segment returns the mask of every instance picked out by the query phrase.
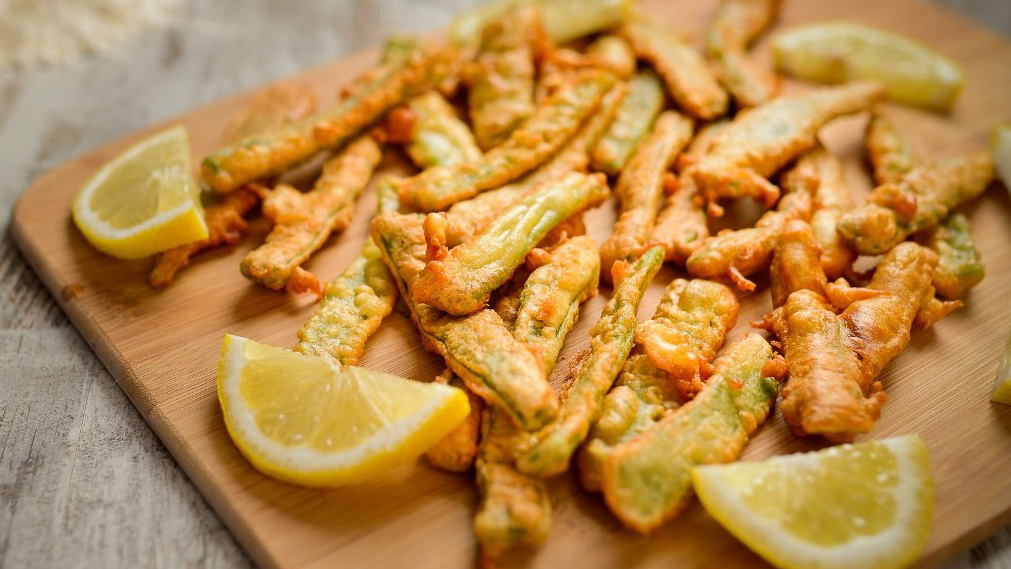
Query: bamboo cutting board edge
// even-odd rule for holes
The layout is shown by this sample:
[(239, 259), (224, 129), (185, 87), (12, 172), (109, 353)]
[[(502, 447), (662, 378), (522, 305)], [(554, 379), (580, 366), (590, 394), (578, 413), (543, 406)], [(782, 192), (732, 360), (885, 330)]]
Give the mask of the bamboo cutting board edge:
[[(237, 535), (244, 545), (260, 563), (281, 567), (284, 562), (259, 540), (255, 530), (228, 499), (226, 489), (207, 472), (192, 444), (182, 436), (160, 409), (151, 392), (133, 370), (114, 342), (96, 320), (95, 314), (81, 302), (75, 302), (74, 284), (61, 278), (59, 268), (48, 263), (46, 250), (30, 229), (32, 223), (27, 220), (25, 197), (36, 188), (44, 187), (61, 178), (73, 167), (89, 163), (91, 169), (101, 163), (96, 154), (110, 156), (118, 149), (151, 132), (194, 116), (200, 116), (238, 104), (247, 94), (240, 94), (196, 109), (186, 114), (118, 139), (82, 156), (75, 158), (36, 179), (19, 201), (13, 213), (12, 232), (20, 248), (55, 298), (108, 368), (146, 420), (183, 468)], [(1011, 519), (1011, 509), (1007, 509), (1003, 514), (967, 530), (961, 537), (934, 551), (919, 562), (925, 565), (939, 562), (946, 556), (984, 536)], [(351, 73), (348, 69), (365, 67), (376, 50), (352, 54), (344, 59), (304, 71), (293, 77), (318, 86), (333, 83), (324, 79), (332, 68), (342, 67), (345, 76)]]

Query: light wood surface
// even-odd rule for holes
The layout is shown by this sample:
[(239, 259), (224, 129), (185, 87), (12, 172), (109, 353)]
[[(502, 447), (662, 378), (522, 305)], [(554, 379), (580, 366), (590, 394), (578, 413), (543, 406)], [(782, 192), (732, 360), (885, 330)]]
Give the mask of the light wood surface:
[[(267, 480), (249, 469), (225, 439), (213, 395), (213, 363), (224, 330), (283, 345), (294, 344), (294, 332), (312, 308), (306, 302), (253, 288), (234, 269), (245, 248), (199, 261), (168, 291), (153, 294), (144, 283), (147, 263), (117, 263), (90, 251), (70, 225), (66, 206), (83, 177), (121, 146), (119, 142), (36, 181), (17, 211), (14, 225), (41, 275), (63, 304), (161, 438), (255, 558), (263, 562), (334, 561), (326, 555), (335, 548), (369, 565), (404, 564), (424, 566), (443, 560), (467, 567), (474, 553), (468, 523), (476, 498), (470, 485), (420, 466), (403, 469), (373, 487), (327, 492), (301, 490)], [(5, 240), (2, 350), (4, 365), (0, 414), (0, 537), (0, 563), (13, 566), (102, 564), (233, 565), (245, 562), (226, 534), (151, 439), (139, 439), (136, 430), (146, 428), (124, 410), (115, 387)], [(1006, 336), (1011, 208), (1005, 195), (994, 189), (970, 211), (990, 273), (963, 310), (923, 335), (887, 370), (884, 381), (892, 399), (874, 436), (919, 430), (931, 447), (941, 499), (931, 546), (932, 561), (964, 548), (998, 527), (1008, 493), (999, 451), (1008, 449), (1004, 408), (969, 404), (985, 401), (1002, 338)], [(915, 35), (967, 63), (971, 83), (951, 120), (895, 108), (896, 119), (913, 133), (924, 153), (943, 155), (983, 143), (985, 127), (1007, 118), (1009, 48), (991, 35), (947, 22), (933, 8), (916, 5), (914, 22), (908, 2), (864, 3), (828, 8)], [(98, 103), (64, 93), (72, 85), (114, 79), (114, 73), (83, 74), (70, 78), (42, 72), (30, 87), (0, 82), (0, 136), (6, 165), (32, 164), (35, 170), (3, 169), (6, 208), (29, 179), (72, 153), (151, 121), (146, 105), (120, 104), (126, 128), (86, 119)], [(654, 565), (685, 555), (705, 557), (707, 565), (754, 561), (696, 507), (657, 536), (642, 539), (622, 531), (595, 497), (575, 493), (568, 479), (554, 485), (557, 514), (553, 539), (532, 564), (545, 565), (586, 555), (589, 566)], [(405, 321), (393, 317), (369, 346), (363, 365), (425, 379), (438, 371), (436, 360), (401, 349), (418, 341)], [(210, 149), (236, 99), (201, 110), (187, 118), (198, 154)], [(325, 276), (336, 274), (362, 241), (365, 215), (310, 266)], [(855, 139), (860, 119), (840, 123), (826, 133), (831, 148), (850, 159), (849, 176), (855, 187), (864, 185)], [(173, 101), (192, 95), (193, 84), (168, 82), (136, 87), (167, 112), (187, 110)], [(775, 419), (748, 450), (749, 458), (798, 447)], [(192, 62), (184, 78), (242, 75), (251, 62), (232, 58), (231, 65)], [(331, 94), (353, 69), (337, 63), (309, 75), (322, 94)], [(663, 7), (687, 30), (708, 19), (708, 7), (678, 4)], [(48, 120), (44, 138), (29, 143), (17, 136), (39, 128), (40, 119), (24, 108), (64, 103)], [(564, 354), (578, 349), (604, 300), (591, 303)], [(269, 58), (248, 85), (295, 70), (297, 66)], [(229, 89), (210, 79), (195, 88), (209, 90), (187, 101), (208, 100)], [(140, 53), (139, 57), (178, 59), (185, 50), (177, 40), (158, 54)], [(605, 236), (611, 212), (597, 211), (590, 226), (597, 237)], [(643, 316), (651, 310), (661, 286), (675, 273), (666, 270), (644, 303)], [(741, 322), (763, 311), (764, 295), (747, 304)], [(411, 22), (411, 14), (385, 12), (381, 3), (364, 21), (384, 15)], [(822, 16), (806, 3), (791, 12), (788, 19)], [(56, 540), (57, 548), (29, 535), (40, 527)], [(295, 54), (312, 51), (296, 43), (270, 47)], [(295, 27), (312, 29), (325, 14), (315, 13)], [(349, 47), (330, 36), (322, 45), (340, 53)], [(359, 207), (370, 212), (375, 197), (366, 195)], [(141, 477), (128, 471), (139, 459), (143, 464)], [(357, 33), (382, 35), (359, 25)], [(251, 18), (244, 10), (228, 14)]]

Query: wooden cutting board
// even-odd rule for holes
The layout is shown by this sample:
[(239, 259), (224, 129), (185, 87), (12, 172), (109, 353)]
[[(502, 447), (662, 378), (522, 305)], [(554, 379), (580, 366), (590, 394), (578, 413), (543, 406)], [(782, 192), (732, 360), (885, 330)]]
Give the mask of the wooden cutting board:
[[(476, 547), (470, 527), (478, 496), (470, 477), (442, 473), (421, 463), (403, 467), (366, 485), (327, 491), (301, 488), (269, 479), (251, 468), (228, 440), (215, 394), (215, 365), (224, 332), (282, 346), (294, 346), (296, 331), (313, 311), (313, 301), (253, 286), (238, 273), (239, 260), (266, 235), (267, 226), (258, 220), (244, 246), (201, 255), (166, 290), (154, 291), (145, 283), (151, 261), (117, 261), (91, 249), (74, 227), (69, 214), (73, 196), (93, 171), (128, 145), (172, 124), (187, 126), (196, 158), (216, 148), (223, 128), (251, 94), (245, 92), (110, 143), (58, 167), (37, 179), (24, 193), (13, 214), (12, 231), (25, 256), (156, 433), (255, 560), (268, 567), (469, 567), (475, 565)], [(989, 274), (965, 299), (967, 305), (928, 331), (915, 334), (909, 348), (888, 367), (881, 378), (890, 397), (876, 429), (864, 439), (919, 432), (930, 448), (937, 496), (933, 533), (920, 565), (932, 565), (965, 548), (1011, 520), (1011, 407), (989, 403), (989, 391), (1011, 327), (1011, 198), (995, 183), (983, 198), (965, 208)], [(947, 117), (895, 106), (886, 108), (926, 157), (953, 155), (984, 146), (995, 122), (1011, 122), (1011, 42), (931, 5), (911, 0), (796, 1), (788, 2), (779, 27), (815, 20), (850, 19), (904, 33), (933, 46), (963, 64), (969, 80), (954, 111)], [(623, 529), (597, 496), (582, 492), (571, 475), (550, 482), (554, 509), (552, 537), (542, 549), (511, 556), (506, 565), (541, 567), (745, 567), (762, 563), (696, 505), (648, 538)], [(444, 366), (424, 351), (410, 322), (394, 312), (370, 341), (360, 365), (428, 381)], [(377, 198), (371, 188), (359, 201), (359, 213), (347, 233), (335, 238), (305, 266), (328, 280), (338, 273), (361, 248)], [(827, 146), (845, 160), (847, 179), (858, 196), (870, 187), (860, 145), (865, 116), (838, 120), (821, 133)], [(290, 79), (312, 85), (325, 100), (377, 59), (375, 50), (306, 71)], [(716, 2), (644, 2), (643, 11), (700, 39)], [(818, 442), (794, 439), (776, 410), (746, 450), (745, 461), (818, 447)], [(611, 291), (604, 289), (587, 304), (563, 351), (555, 384), (575, 353), (588, 345), (588, 332)], [(756, 293), (741, 296), (742, 310), (730, 342), (748, 331), (746, 324), (771, 307), (764, 281)], [(649, 318), (665, 285), (680, 273), (668, 267), (661, 271), (642, 304), (639, 319)], [(607, 204), (587, 215), (588, 231), (601, 241), (608, 235), (615, 215)], [(765, 42), (758, 53), (769, 56)]]

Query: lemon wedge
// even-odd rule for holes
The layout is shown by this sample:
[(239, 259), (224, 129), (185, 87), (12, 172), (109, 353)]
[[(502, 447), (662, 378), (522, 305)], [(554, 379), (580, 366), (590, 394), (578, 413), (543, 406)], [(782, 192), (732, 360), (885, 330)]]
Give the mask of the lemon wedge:
[(1005, 349), (1004, 356), (997, 372), (997, 377), (991, 397), (991, 401), (1011, 405), (1011, 339), (1010, 337), (1008, 343)]
[(239, 449), (257, 469), (278, 479), (310, 486), (334, 486), (366, 480), (392, 467), (415, 459), (461, 423), (469, 413), (468, 397), (459, 389), (436, 383), (424, 383), (350, 366), (344, 367), (313, 357), (228, 334), (223, 343), (217, 375), (218, 395), (228, 432)]
[(999, 125), (994, 129), (990, 145), (994, 166), (997, 174), (1007, 189), (1011, 192), (1011, 125)]
[(889, 97), (897, 102), (943, 111), (950, 110), (964, 82), (963, 72), (958, 65), (935, 51), (904, 36), (865, 26), (846, 22), (826, 22), (797, 27), (779, 33), (773, 40), (773, 51), (776, 68), (780, 71), (803, 79), (821, 82), (837, 83), (860, 79), (875, 80), (883, 84)]
[(75, 224), (94, 247), (112, 256), (127, 259), (142, 258), (176, 246), (206, 238), (208, 234), (199, 197), (200, 189), (192, 173), (190, 151), (187, 133), (183, 127), (174, 127), (137, 143), (108, 162), (87, 183), (73, 201), (72, 214)]
[(882, 440), (834, 447), (816, 452), (776, 457), (762, 462), (744, 462), (693, 468), (691, 476), (695, 489), (705, 509), (727, 529), (754, 551), (777, 567), (815, 569), (862, 567), (866, 569), (901, 568), (916, 559), (926, 544), (930, 530), (934, 498), (934, 486), (930, 477), (927, 446), (918, 435), (910, 435)]

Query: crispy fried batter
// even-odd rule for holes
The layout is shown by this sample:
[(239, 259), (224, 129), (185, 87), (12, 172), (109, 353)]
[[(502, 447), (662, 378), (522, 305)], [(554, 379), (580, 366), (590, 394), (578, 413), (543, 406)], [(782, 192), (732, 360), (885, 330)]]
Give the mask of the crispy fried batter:
[(581, 172), (586, 170), (588, 149), (596, 143), (610, 123), (627, 92), (626, 85), (619, 83), (602, 99), (600, 110), (583, 125), (580, 130), (552, 159), (513, 183), (478, 195), (470, 199), (453, 204), (447, 212), (449, 227), (447, 231), (447, 244), (453, 248), (477, 233), (536, 186), (550, 179), (556, 179), (568, 172)]
[(535, 60), (548, 41), (542, 25), (540, 8), (531, 4), (519, 4), (483, 28), (480, 52), (465, 74), (465, 81), (469, 87), (468, 100), (474, 136), (480, 148), (487, 150), (505, 141), (511, 133), (534, 113), (534, 100)]
[(469, 389), (463, 381), (450, 370), (446, 369), (443, 373), (436, 377), (435, 381), (453, 386), (464, 391), (467, 395), (471, 411), (467, 418), (458, 426), (437, 443), (428, 449), (424, 454), (425, 459), (434, 466), (443, 470), (451, 472), (466, 472), (472, 468), (477, 454), (481, 428), (482, 415), (485, 410), (484, 402)]
[(428, 46), (416, 50), (397, 64), (382, 66), (368, 74), (368, 78), (355, 85), (353, 93), (329, 108), (314, 115), (268, 132), (251, 136), (217, 150), (204, 159), (201, 166), (201, 174), (213, 190), (224, 193), (234, 190), (250, 182), (286, 171), (308, 160), (321, 150), (348, 143), (392, 108), (414, 95), (423, 92), (439, 81), (446, 72), (446, 62), (453, 57), (452, 51), (442, 47)]
[(596, 69), (586, 69), (574, 74), (569, 88), (559, 90), (536, 108), (534, 114), (504, 142), (485, 154), (480, 160), (433, 168), (405, 181), (399, 188), (400, 198), (405, 204), (423, 211), (441, 211), (458, 201), (472, 197), (483, 191), (499, 187), (527, 173), (546, 161), (574, 136), (581, 124), (600, 108), (601, 100), (615, 84), (614, 76), (608, 72)]
[(985, 275), (985, 268), (973, 243), (968, 220), (962, 213), (954, 213), (935, 229), (923, 237), (921, 243), (935, 251), (938, 255), (939, 260), (933, 276), (933, 284), (938, 293), (950, 300), (959, 299), (966, 291), (982, 281)]
[(614, 194), (620, 205), (620, 213), (611, 235), (601, 247), (600, 252), (605, 280), (609, 280), (610, 269), (617, 260), (630, 261), (645, 250), (661, 204), (665, 174), (679, 153), (688, 143), (692, 135), (693, 123), (690, 119), (674, 111), (665, 111), (657, 120), (650, 134), (637, 149), (618, 180)]
[(610, 194), (602, 174), (590, 175), (570, 173), (554, 181), (549, 181), (534, 189), (515, 205), (507, 210), (479, 234), (451, 250), (445, 260), (431, 260), (414, 282), (411, 289), (416, 300), (454, 315), (472, 314), (487, 303), (492, 292), (507, 280), (528, 254), (551, 229), (575, 213), (600, 204)]
[(718, 7), (708, 32), (706, 46), (709, 57), (715, 62), (719, 80), (741, 107), (753, 107), (769, 102), (778, 92), (778, 81), (772, 70), (759, 65), (747, 56), (748, 48), (776, 19), (782, 0), (723, 0)]
[(754, 197), (770, 208), (780, 196), (779, 189), (768, 181), (768, 177), (804, 152), (814, 147), (818, 130), (831, 119), (864, 110), (883, 97), (885, 93), (879, 84), (854, 83), (837, 87), (820, 89), (803, 95), (779, 98), (738, 115), (729, 126), (719, 134), (708, 152), (700, 158), (697, 164), (689, 168), (712, 216), (720, 217), (724, 210), (715, 202), (721, 198)]
[(631, 78), (636, 70), (636, 55), (627, 41), (617, 35), (605, 34), (598, 37), (587, 47), (586, 58), (593, 64), (611, 70), (619, 79), (627, 80)]
[(606, 503), (615, 515), (628, 527), (642, 533), (648, 533), (675, 516), (688, 505), (692, 491), (690, 472), (692, 466), (730, 462), (739, 457), (750, 436), (766, 419), (776, 395), (776, 376), (781, 366), (770, 365), (776, 357), (767, 341), (757, 334), (751, 334), (730, 345), (715, 363), (715, 371), (700, 394), (683, 406), (669, 413), (647, 432), (616, 445), (602, 465), (601, 485)]
[(591, 424), (597, 417), (602, 400), (618, 374), (631, 348), (636, 324), (636, 313), (643, 294), (662, 263), (663, 253), (661, 248), (653, 247), (628, 268), (627, 275), (615, 285), (613, 296), (604, 307), (600, 318), (590, 332), (590, 353), (582, 362), (563, 403), (557, 419), (549, 424), (536, 434), (536, 443), (516, 461), (516, 466), (522, 472), (543, 478), (564, 472), (573, 453), (587, 435)]
[(508, 415), (495, 408), (487, 408), (483, 417), (482, 440), (476, 462), (477, 482), (481, 500), (474, 521), (474, 531), (481, 548), (482, 567), (494, 567), (498, 557), (513, 546), (538, 546), (548, 538), (551, 522), (551, 504), (546, 485), (543, 481), (518, 471), (512, 463), (529, 444), (530, 434), (514, 424)]
[(538, 429), (556, 416), (558, 406), (546, 378), (543, 363), (524, 345), (516, 340), (496, 313), (488, 309), (460, 318), (447, 316), (431, 306), (420, 303), (409, 293), (417, 277), (425, 265), (426, 245), (422, 225), (423, 215), (386, 212), (376, 217), (371, 223), (371, 235), (382, 253), (384, 262), (390, 270), (420, 332), (424, 347), (443, 356), (451, 370), (463, 379), (471, 390), (487, 402), (504, 410), (525, 429)]
[(275, 222), (263, 245), (247, 254), (240, 266), (243, 275), (272, 289), (279, 289), (285, 286), (296, 268), (308, 259), (326, 240), (332, 232), (343, 230), (350, 221), (354, 200), (367, 185), (374, 169), (381, 160), (382, 152), (378, 144), (369, 136), (362, 136), (324, 164), (322, 174), (310, 192), (304, 194), (287, 186), (280, 186), (265, 200), (264, 211)]
[(811, 217), (810, 223), (814, 236), (821, 248), (820, 258), (822, 267), (829, 279), (836, 279), (845, 274), (851, 267), (856, 255), (839, 237), (836, 227), (839, 218), (853, 207), (852, 199), (843, 179), (841, 164), (837, 158), (828, 152), (819, 144), (815, 148), (801, 156), (793, 167), (784, 174), (781, 181), (784, 191), (788, 192), (803, 189), (814, 194), (814, 212)]
[(599, 420), (593, 425), (588, 442), (577, 456), (583, 487), (591, 491), (600, 489), (600, 469), (614, 446), (648, 431), (665, 416), (702, 390), (702, 380), (712, 373), (710, 362), (723, 342), (725, 334), (735, 325), (739, 305), (733, 292), (727, 286), (709, 281), (676, 279), (667, 287), (651, 320), (640, 326), (636, 333), (636, 343), (624, 365), (614, 387), (604, 399)]
[(727, 113), (728, 96), (718, 83), (699, 53), (690, 45), (682, 41), (674, 32), (641, 19), (635, 19), (626, 23), (618, 32), (629, 41), (638, 56), (652, 64), (663, 78), (670, 94), (679, 107), (694, 117), (705, 120), (709, 120)]
[(782, 199), (775, 212), (768, 212), (760, 218), (755, 227), (734, 231), (722, 232), (716, 236), (707, 238), (703, 243), (686, 261), (686, 269), (692, 276), (704, 278), (729, 278), (740, 290), (753, 291), (756, 285), (745, 277), (767, 267), (771, 261), (773, 252), (780, 234), (788, 221), (796, 219), (807, 220), (811, 212), (811, 197), (805, 190), (788, 194)]
[(692, 179), (685, 176), (678, 178), (668, 175), (665, 179), (665, 188), (668, 194), (665, 204), (659, 213), (650, 236), (649, 243), (662, 246), (665, 251), (665, 260), (683, 265), (692, 254), (700, 247), (709, 235), (709, 231), (705, 213), (697, 202), (697, 190)]
[(319, 357), (345, 365), (356, 365), (364, 349), (366, 340), (378, 327), (384, 317), (391, 312), (396, 299), (396, 286), (381, 258), (380, 250), (369, 239), (362, 252), (343, 272), (326, 287), (322, 299), (312, 316), (298, 332), (299, 341), (294, 350), (298, 352)]
[(865, 204), (841, 216), (838, 225), (838, 232), (858, 253), (870, 255), (884, 253), (913, 233), (934, 228), (947, 216), (951, 209), (982, 194), (993, 178), (993, 166), (989, 151), (979, 151), (966, 156), (939, 161), (915, 168), (898, 183), (878, 186), (868, 196)]
[(823, 295), (827, 280), (820, 261), (820, 248), (810, 225), (802, 220), (791, 220), (786, 225), (779, 237), (770, 267), (771, 292), (774, 308), (784, 305), (792, 292), (799, 290), (809, 290)]
[(783, 398), (780, 408), (784, 418), (798, 436), (817, 434), (836, 441), (851, 440), (855, 433), (870, 431), (887, 396), (879, 390), (868, 393), (869, 384), (864, 384), (859, 353), (852, 348), (850, 330), (845, 320), (839, 317), (819, 293), (808, 290), (800, 290), (790, 295), (784, 306), (773, 314), (770, 324), (783, 345), (790, 376), (783, 390)]
[(875, 109), (868, 123), (865, 136), (865, 143), (875, 182), (879, 185), (890, 183), (897, 183), (917, 166), (917, 157), (911, 143), (897, 128), (891, 120), (881, 113), (879, 109)]
[(438, 166), (446, 166), (462, 162), (478, 160), (482, 154), (466, 124), (457, 117), (456, 112), (448, 102), (434, 90), (408, 100), (407, 106), (414, 112), (416, 117), (406, 149), (409, 156), (418, 167), (423, 169)]
[(629, 82), (628, 93), (618, 108), (616, 116), (601, 139), (591, 150), (591, 163), (594, 169), (615, 176), (622, 170), (650, 129), (663, 107), (665, 95), (660, 78), (652, 70), (644, 70), (635, 74)]
[(226, 244), (233, 245), (240, 243), (248, 228), (243, 216), (257, 206), (260, 201), (259, 195), (251, 189), (244, 188), (223, 197), (221, 203), (210, 206), (205, 209), (205, 219), (208, 230), (208, 238), (179, 246), (159, 254), (149, 277), (150, 286), (158, 288), (167, 286), (173, 282), (176, 272), (189, 264), (190, 257), (199, 252)]
[[(237, 245), (248, 230), (243, 217), (258, 205), (266, 190), (258, 187), (245, 187), (225, 196), (220, 202), (205, 208), (205, 219), (209, 233), (206, 239), (183, 245), (159, 254), (149, 279), (152, 286), (159, 288), (171, 284), (177, 271), (188, 264), (191, 256), (204, 250), (218, 247), (224, 244)], [(226, 129), (223, 139), (226, 143), (234, 142), (305, 117), (315, 111), (317, 99), (314, 91), (304, 84), (275, 84), (257, 92)]]

